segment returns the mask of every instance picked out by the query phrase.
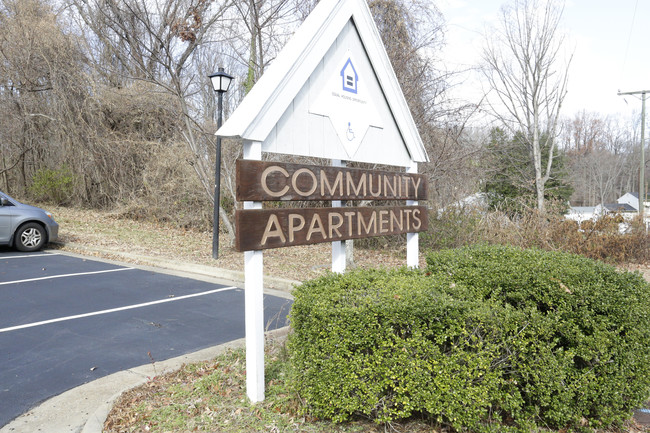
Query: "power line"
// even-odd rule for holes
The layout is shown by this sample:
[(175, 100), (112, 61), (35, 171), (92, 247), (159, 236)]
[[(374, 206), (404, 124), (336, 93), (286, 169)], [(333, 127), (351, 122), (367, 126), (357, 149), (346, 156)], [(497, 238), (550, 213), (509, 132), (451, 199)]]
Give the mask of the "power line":
[(623, 62), (621, 70), (621, 74), (623, 75), (625, 71), (625, 68), (628, 56), (629, 49), (633, 32), (634, 28), (635, 20), (637, 12), (638, 4), (639, 0), (636, 0), (631, 24), (625, 51)]

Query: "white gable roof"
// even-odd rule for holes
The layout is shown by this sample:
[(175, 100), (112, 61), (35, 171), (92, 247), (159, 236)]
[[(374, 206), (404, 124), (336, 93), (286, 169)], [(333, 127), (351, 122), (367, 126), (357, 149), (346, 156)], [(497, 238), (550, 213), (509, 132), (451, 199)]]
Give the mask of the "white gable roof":
[[(267, 151), (284, 153), (282, 146), (278, 147), (277, 142), (284, 142), (289, 130), (295, 137), (296, 122), (289, 121), (288, 111), (301, 104), (302, 111), (310, 111), (304, 100), (314, 99), (313, 91), (305, 88), (320, 74), (325, 56), (333, 51), (342, 34), (353, 35), (345, 37), (359, 40), (361, 49), (356, 50), (366, 56), (373, 73), (372, 80), (376, 80), (381, 93), (381, 105), (385, 105), (390, 125), (395, 131), (386, 142), (377, 145), (384, 151), (392, 147), (396, 154), (391, 156), (390, 151), (379, 161), (372, 161), (373, 150), (362, 150), (360, 159), (335, 156), (337, 150), (328, 144), (322, 144), (316, 152), (321, 154), (306, 153), (303, 149), (296, 149), (295, 154), (383, 163), (398, 161), (394, 165), (406, 166), (404, 154), (409, 161), (422, 162), (429, 161), (426, 152), (365, 0), (322, 0), (307, 18), (271, 65), (231, 116), (216, 134), (222, 137), (235, 137), (267, 143)], [(332, 134), (313, 127), (309, 133), (295, 140), (302, 143), (312, 138), (324, 140), (331, 138)], [(376, 142), (379, 136), (370, 134), (368, 141)], [(310, 94), (301, 97), (301, 92)], [(322, 81), (314, 85), (322, 85)]]
[(622, 196), (617, 199), (617, 203), (622, 204), (628, 204), (634, 208), (638, 210), (639, 208), (639, 202), (638, 193), (635, 193), (637, 194), (627, 192)]

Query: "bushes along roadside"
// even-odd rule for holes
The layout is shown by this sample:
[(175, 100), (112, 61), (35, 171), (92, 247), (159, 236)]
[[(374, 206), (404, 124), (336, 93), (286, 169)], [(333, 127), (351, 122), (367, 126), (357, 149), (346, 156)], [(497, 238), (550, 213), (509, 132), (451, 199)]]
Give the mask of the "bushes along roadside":
[(384, 423), (419, 414), (457, 429), (530, 431), (537, 428), (593, 427), (620, 423), (650, 396), (650, 286), (639, 276), (576, 255), (497, 246), (482, 246), (431, 253), (427, 258), (427, 272), (412, 270), (387, 271), (375, 270), (325, 276), (297, 287), (290, 320), (294, 329), (289, 342), (294, 386), (314, 416), (342, 421), (361, 415)]

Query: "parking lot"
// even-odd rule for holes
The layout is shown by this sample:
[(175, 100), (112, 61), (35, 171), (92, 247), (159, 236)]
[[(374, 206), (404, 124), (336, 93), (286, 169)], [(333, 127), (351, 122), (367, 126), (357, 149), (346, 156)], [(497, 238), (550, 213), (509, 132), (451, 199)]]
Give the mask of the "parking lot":
[[(241, 288), (180, 276), (53, 252), (20, 253), (7, 249), (0, 249), (0, 403), (0, 427), (41, 402), (66, 390), (109, 374), (144, 364), (163, 360), (244, 337), (244, 293)], [(264, 301), (266, 321), (269, 329), (285, 326), (290, 303), (286, 298), (266, 295)]]

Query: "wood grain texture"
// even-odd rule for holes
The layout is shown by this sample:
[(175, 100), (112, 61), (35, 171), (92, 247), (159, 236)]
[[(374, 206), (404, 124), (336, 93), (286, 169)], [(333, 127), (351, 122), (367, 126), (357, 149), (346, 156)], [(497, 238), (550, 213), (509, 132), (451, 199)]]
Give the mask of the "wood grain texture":
[(426, 231), (428, 227), (427, 211), (424, 206), (402, 206), (398, 207), (359, 207), (241, 210), (236, 211), (236, 250), (246, 251), (302, 245), (388, 235)]
[(238, 201), (256, 201), (337, 200), (427, 200), (427, 176), (420, 174), (351, 168), (246, 160), (239, 159), (237, 163), (236, 180), (236, 197)]

